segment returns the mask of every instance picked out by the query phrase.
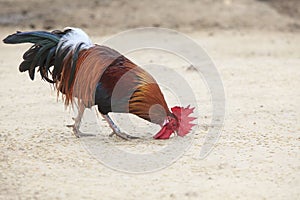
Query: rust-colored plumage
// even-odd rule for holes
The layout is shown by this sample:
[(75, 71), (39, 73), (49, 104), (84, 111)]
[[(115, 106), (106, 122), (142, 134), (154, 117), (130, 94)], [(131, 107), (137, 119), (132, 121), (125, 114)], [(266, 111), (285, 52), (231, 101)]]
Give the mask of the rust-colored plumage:
[(96, 45), (92, 44), (89, 38), (82, 30), (75, 28), (68, 28), (63, 31), (54, 31), (50, 33), (42, 31), (30, 32), (18, 32), (5, 38), (3, 42), (12, 44), (28, 42), (35, 44), (23, 55), (24, 60), (20, 66), (20, 72), (28, 71), (31, 79), (34, 79), (35, 68), (38, 68), (43, 79), (51, 83), (54, 83), (58, 91), (63, 94), (65, 105), (73, 104), (75, 99), (78, 99), (79, 107), (79, 111), (78, 116), (75, 120), (75, 128), (79, 133), (79, 127), (84, 108), (89, 108), (94, 105), (97, 105), (99, 111), (108, 122), (115, 133), (121, 137), (128, 138), (128, 135), (121, 133), (108, 115), (108, 112), (131, 113), (151, 122), (161, 125), (162, 129), (154, 138), (168, 139), (174, 131), (179, 131), (180, 136), (186, 135), (191, 129), (193, 125), (189, 122), (195, 119), (188, 116), (193, 112), (193, 108), (187, 107), (188, 108), (176, 107), (172, 108), (173, 114), (169, 109), (159, 86), (153, 77), (147, 72), (116, 51), (106, 46)]
[(117, 52), (107, 47), (103, 46), (96, 45), (86, 50), (82, 50), (79, 54), (78, 59), (76, 62), (75, 74), (73, 79), (70, 83), (70, 75), (71, 67), (67, 67), (72, 65), (72, 54), (65, 59), (63, 63), (63, 69), (62, 74), (57, 86), (58, 90), (65, 94), (65, 104), (68, 105), (73, 102), (74, 97), (80, 99), (86, 107), (90, 107), (95, 104), (94, 100), (95, 96), (95, 89), (101, 77), (108, 66), (116, 59), (121, 55)]
[[(67, 67), (63, 67), (60, 80), (57, 83), (57, 87), (64, 95), (65, 104), (68, 105), (73, 102), (74, 98), (78, 98), (87, 108), (100, 102), (95, 102), (95, 97), (96, 87), (99, 82), (102, 83), (113, 100), (112, 111), (121, 112), (128, 112), (136, 115), (144, 119), (158, 124), (162, 124), (166, 116), (171, 114), (164, 99), (164, 97), (155, 79), (147, 72), (116, 51), (104, 46), (97, 45), (81, 52), (77, 61), (74, 81), (69, 84), (71, 68)], [(66, 66), (70, 66), (72, 61), (72, 54), (64, 60), (63, 65)], [(108, 102), (101, 101), (102, 105)]]

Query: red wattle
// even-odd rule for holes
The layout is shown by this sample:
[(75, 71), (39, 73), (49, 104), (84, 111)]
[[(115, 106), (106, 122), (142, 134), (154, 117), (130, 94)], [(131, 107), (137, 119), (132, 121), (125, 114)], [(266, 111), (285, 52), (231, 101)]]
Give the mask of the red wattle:
[(169, 130), (166, 125), (164, 126), (163, 126), (161, 130), (154, 136), (153, 135), (154, 139), (169, 139), (171, 135), (173, 132), (170, 128)]

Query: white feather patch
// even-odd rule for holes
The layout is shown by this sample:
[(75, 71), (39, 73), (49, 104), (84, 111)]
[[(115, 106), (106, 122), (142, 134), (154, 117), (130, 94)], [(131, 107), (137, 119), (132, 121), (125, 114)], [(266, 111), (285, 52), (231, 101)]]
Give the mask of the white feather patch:
[(71, 30), (63, 36), (59, 41), (57, 50), (60, 49), (62, 50), (63, 49), (69, 46), (71, 46), (72, 50), (74, 50), (78, 44), (83, 43), (84, 43), (81, 47), (80, 49), (86, 49), (91, 47), (94, 46), (87, 34), (82, 30), (78, 28), (71, 27), (67, 27), (63, 30)]

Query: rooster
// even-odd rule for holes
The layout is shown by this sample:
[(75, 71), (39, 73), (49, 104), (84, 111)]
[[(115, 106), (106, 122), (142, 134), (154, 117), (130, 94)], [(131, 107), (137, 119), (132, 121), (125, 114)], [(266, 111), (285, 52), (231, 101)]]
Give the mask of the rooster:
[(74, 105), (77, 98), (78, 114), (74, 119), (75, 123), (72, 125), (75, 136), (79, 137), (88, 135), (80, 132), (80, 124), (85, 108), (90, 108), (95, 105), (116, 135), (124, 139), (136, 138), (123, 132), (118, 128), (109, 115), (110, 112), (125, 113), (131, 113), (143, 119), (161, 126), (161, 130), (153, 136), (156, 139), (168, 139), (174, 133), (180, 136), (184, 136), (189, 133), (194, 125), (191, 122), (196, 119), (190, 116), (194, 109), (189, 106), (185, 107), (174, 106), (170, 111), (158, 84), (150, 74), (116, 51), (108, 47), (100, 45), (93, 44), (85, 32), (78, 28), (67, 27), (62, 31), (57, 30), (50, 32), (43, 31), (21, 32), (17, 32), (6, 37), (3, 42), (9, 44), (34, 43), (23, 55), (23, 61), (19, 67), (20, 72), (24, 72), (28, 71), (30, 79), (34, 80), (36, 69), (41, 74), (42, 79), (54, 85), (58, 92), (58, 96), (62, 92), (65, 105)]

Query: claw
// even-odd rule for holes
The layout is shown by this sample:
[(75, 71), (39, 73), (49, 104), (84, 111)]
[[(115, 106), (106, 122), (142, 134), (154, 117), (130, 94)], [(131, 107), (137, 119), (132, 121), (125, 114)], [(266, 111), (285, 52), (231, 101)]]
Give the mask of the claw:
[(82, 133), (79, 129), (78, 127), (77, 129), (75, 125), (73, 128), (74, 135), (78, 138), (83, 137), (97, 137), (95, 136), (97, 135), (93, 134)]
[(66, 125), (66, 127), (71, 128), (73, 128), (73, 132), (74, 134), (77, 138), (84, 137), (89, 137), (93, 136), (93, 137), (97, 136), (95, 134), (91, 134), (83, 133), (79, 130), (80, 124), (81, 123), (76, 123), (76, 121), (74, 117), (73, 120), (75, 120), (75, 123), (73, 124)]
[(97, 136), (93, 134), (87, 134), (83, 133), (79, 130), (82, 118), (85, 108), (85, 106), (80, 102), (78, 102), (78, 115), (76, 117), (72, 117), (72, 118), (75, 122), (75, 123), (70, 125), (66, 125), (67, 127), (72, 128), (73, 128), (73, 132), (76, 137), (78, 138), (88, 136)]
[(123, 132), (117, 132), (119, 133), (113, 132), (108, 136), (111, 137), (114, 135), (116, 135), (121, 138), (126, 140), (135, 139), (139, 139), (139, 137), (129, 135)]
[(125, 133), (120, 131), (120, 130), (117, 126), (112, 120), (107, 113), (106, 115), (102, 115), (105, 120), (106, 120), (113, 131), (114, 132), (109, 135), (111, 137), (115, 134), (121, 138), (126, 140), (133, 139), (137, 139), (140, 137), (131, 136)]
[(68, 124), (70, 125), (66, 125), (66, 127), (71, 128), (75, 126), (75, 124)]

